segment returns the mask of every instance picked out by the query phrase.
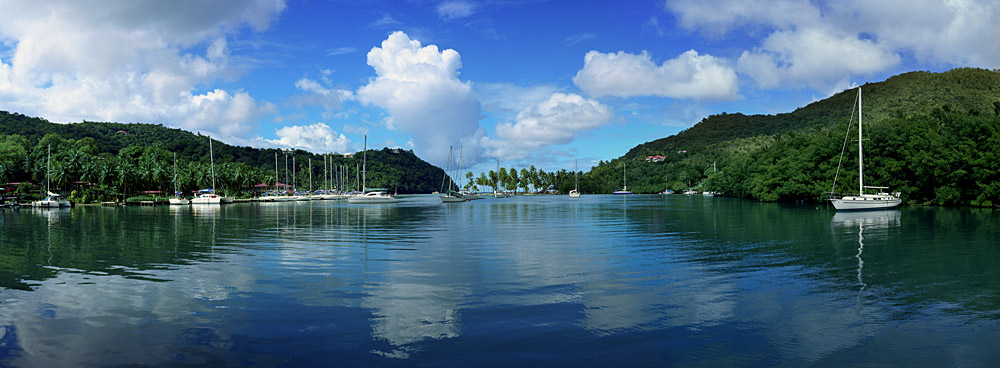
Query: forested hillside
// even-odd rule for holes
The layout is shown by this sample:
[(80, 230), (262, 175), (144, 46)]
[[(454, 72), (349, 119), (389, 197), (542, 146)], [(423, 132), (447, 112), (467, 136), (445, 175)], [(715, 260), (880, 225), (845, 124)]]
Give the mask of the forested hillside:
[[(857, 192), (856, 147), (849, 143), (836, 189), (832, 187), (852, 111), (856, 109), (857, 89), (850, 89), (788, 113), (775, 115), (718, 114), (710, 116), (681, 133), (637, 146), (620, 158), (601, 163), (580, 180), (585, 192), (608, 193), (621, 186), (622, 164), (627, 163), (629, 187), (637, 192), (654, 193), (667, 189), (682, 190), (692, 188), (769, 201), (823, 198), (828, 191)], [(866, 143), (866, 183), (888, 185), (902, 192), (905, 203), (921, 204), (996, 206), (1000, 203), (1000, 169), (997, 165), (1000, 140), (1000, 71), (964, 68), (941, 73), (915, 72), (898, 75), (885, 81), (862, 85)], [(663, 155), (664, 162), (646, 162), (645, 157)]]
[[(172, 192), (174, 153), (177, 161), (177, 187), (184, 192), (212, 186), (208, 137), (159, 125), (86, 122), (70, 124), (57, 124), (38, 118), (0, 111), (0, 184), (10, 182), (30, 182), (39, 185), (43, 183), (47, 169), (47, 152), (51, 147), (51, 189), (68, 191), (80, 187), (80, 181), (94, 184), (97, 189), (92, 190), (107, 196), (129, 196), (145, 191)], [(348, 158), (341, 154), (322, 155), (300, 150), (288, 151), (232, 146), (216, 140), (212, 144), (216, 166), (217, 187), (230, 193), (248, 195), (254, 184), (286, 182), (286, 156), (288, 172), (295, 171), (294, 182), (302, 189), (307, 189), (311, 171), (314, 189), (336, 185), (344, 189), (357, 188), (357, 172), (362, 160), (361, 151)], [(385, 188), (402, 193), (427, 193), (439, 189), (444, 172), (406, 150), (368, 150), (368, 186)], [(343, 178), (339, 184), (331, 182), (323, 183), (324, 177)], [(76, 199), (90, 201), (81, 190)], [(22, 187), (19, 192), (29, 195), (35, 194)], [(278, 160), (278, 174), (276, 179), (275, 162), (276, 155)], [(343, 175), (332, 175), (331, 171), (340, 171)]]

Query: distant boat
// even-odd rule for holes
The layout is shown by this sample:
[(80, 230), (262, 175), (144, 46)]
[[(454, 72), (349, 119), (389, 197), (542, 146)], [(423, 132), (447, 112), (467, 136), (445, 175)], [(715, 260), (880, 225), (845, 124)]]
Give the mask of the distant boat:
[[(855, 196), (845, 196), (839, 199), (830, 199), (835, 208), (842, 211), (851, 210), (881, 210), (894, 208), (901, 203), (898, 193), (887, 193), (888, 187), (865, 186), (864, 183), (862, 144), (862, 105), (861, 90), (858, 86), (858, 106), (859, 122), (858, 126), (859, 136), (858, 142), (859, 176), (859, 194)], [(874, 194), (864, 194), (865, 188), (879, 190)], [(836, 185), (836, 177), (833, 184)]]
[(690, 189), (686, 191), (682, 194), (689, 195), (697, 195), (698, 193), (698, 191), (696, 190)]
[(447, 168), (442, 181), (442, 189), (444, 194), (440, 195), (440, 198), (443, 203), (460, 203), (468, 201), (469, 199), (459, 192), (453, 190), (452, 187), (453, 181), (449, 180), (452, 169), (451, 165), (453, 160), (453, 156), (452, 147), (449, 147), (449, 152)]
[(711, 191), (706, 191), (702, 192), (702, 195), (706, 197), (713, 197), (715, 194), (715, 192)]
[(569, 197), (572, 198), (579, 198), (580, 196), (579, 187), (578, 174), (578, 170), (577, 161), (575, 158), (574, 163), (575, 188), (569, 192)]
[(614, 190), (613, 194), (622, 195), (629, 195), (633, 194), (632, 192), (628, 190), (627, 185), (627, 180), (625, 167), (625, 163), (623, 163), (623, 188), (618, 190)]
[(49, 191), (50, 176), (51, 168), (51, 146), (49, 145), (47, 156), (47, 168), (45, 181), (46, 183), (46, 191), (47, 197), (41, 200), (32, 202), (32, 206), (36, 207), (47, 208), (70, 207), (71, 203), (68, 201), (60, 199), (60, 195)]
[(510, 196), (509, 195), (499, 190), (500, 189), (499, 184), (500, 157), (497, 157), (497, 179), (495, 183), (494, 197), (497, 198), (507, 198)]
[(364, 150), (362, 172), (362, 186), (364, 193), (360, 195), (348, 198), (348, 204), (393, 204), (398, 202), (398, 200), (386, 192), (385, 189), (379, 188), (366, 188), (366, 168), (367, 138), (365, 134), (364, 146)]
[(197, 196), (190, 201), (191, 204), (222, 204), (222, 197), (215, 194), (215, 183), (214, 160), (214, 156), (211, 137), (209, 137), (210, 149), (211, 174), (212, 178), (212, 189), (201, 189), (198, 196)]
[(181, 192), (177, 191), (177, 184), (176, 182), (177, 178), (176, 157), (176, 153), (174, 153), (174, 175), (173, 179), (174, 191), (175, 196), (169, 199), (168, 201), (170, 205), (188, 205), (191, 203), (188, 199), (181, 197)]
[(669, 181), (668, 178), (665, 177), (665, 183), (668, 188), (668, 189), (664, 189), (666, 190), (660, 193), (661, 194), (672, 194), (675, 192), (669, 189)]

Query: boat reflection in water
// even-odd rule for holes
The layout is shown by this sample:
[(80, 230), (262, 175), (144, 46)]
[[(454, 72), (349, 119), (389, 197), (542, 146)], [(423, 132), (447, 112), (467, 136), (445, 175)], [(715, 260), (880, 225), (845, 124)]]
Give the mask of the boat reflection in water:
[(858, 250), (855, 256), (858, 262), (857, 269), (857, 282), (859, 288), (857, 298), (857, 313), (864, 320), (864, 316), (862, 312), (864, 293), (868, 286), (864, 280), (863, 273), (864, 261), (862, 257), (864, 249), (865, 234), (865, 230), (869, 230), (869, 236), (878, 235), (878, 233), (872, 234), (872, 231), (886, 230), (895, 227), (899, 227), (901, 214), (899, 210), (889, 210), (885, 211), (836, 212), (831, 221), (831, 225), (844, 229), (858, 229)]

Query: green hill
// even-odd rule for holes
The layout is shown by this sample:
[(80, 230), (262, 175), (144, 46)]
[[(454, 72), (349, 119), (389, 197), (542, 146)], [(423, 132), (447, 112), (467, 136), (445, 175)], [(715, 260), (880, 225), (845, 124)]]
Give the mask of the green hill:
[[(621, 157), (598, 165), (580, 180), (586, 192), (608, 193), (621, 186), (622, 164), (628, 162), (629, 187), (637, 192), (656, 193), (668, 188), (678, 190), (694, 188), (765, 200), (819, 199), (831, 188), (849, 119), (856, 100), (856, 89), (851, 89), (787, 113), (772, 115), (721, 114), (709, 116), (690, 128), (675, 135), (638, 145)], [(895, 76), (885, 81), (862, 85), (866, 130), (873, 142), (866, 142), (867, 167), (873, 169), (866, 181), (881, 180), (901, 191), (909, 203), (967, 204), (991, 206), (1000, 202), (990, 195), (988, 180), (999, 172), (988, 167), (969, 167), (978, 177), (956, 173), (934, 172), (928, 165), (945, 165), (938, 169), (966, 167), (978, 157), (990, 156), (1000, 149), (995, 143), (1000, 112), (1000, 71), (964, 68), (941, 73), (911, 72)], [(840, 187), (841, 183), (857, 182), (856, 176), (842, 170), (837, 190), (848, 191), (850, 186)], [(665, 162), (644, 162), (651, 155), (665, 155)], [(883, 171), (894, 164), (901, 165), (896, 172)], [(857, 165), (847, 154), (843, 165)], [(914, 156), (924, 157), (924, 162), (910, 162)]]
[[(105, 195), (130, 195), (149, 190), (172, 191), (174, 153), (177, 157), (179, 186), (184, 192), (211, 186), (209, 141), (206, 136), (160, 125), (87, 122), (68, 124), (55, 124), (40, 118), (0, 111), (0, 183), (29, 181), (39, 185), (45, 179), (47, 149), (52, 146), (52, 184), (58, 191), (74, 189), (73, 181), (84, 181), (98, 185), (100, 189), (94, 190)], [(213, 140), (218, 186), (227, 189), (232, 196), (239, 192), (248, 195), (253, 185), (263, 182), (273, 184), (275, 180), (275, 154), (279, 158), (278, 172), (281, 183), (285, 181), (285, 151), (234, 146)], [(402, 193), (428, 193), (440, 188), (443, 170), (424, 161), (408, 150), (370, 150), (368, 154), (368, 186), (385, 188)], [(324, 176), (324, 158), (333, 168), (344, 168), (345, 188), (357, 188), (357, 170), (362, 160), (361, 151), (352, 155), (334, 154), (322, 155), (300, 150), (288, 152), (288, 163), (296, 162), (295, 182), (300, 189), (307, 189), (311, 171), (314, 188), (319, 188)]]

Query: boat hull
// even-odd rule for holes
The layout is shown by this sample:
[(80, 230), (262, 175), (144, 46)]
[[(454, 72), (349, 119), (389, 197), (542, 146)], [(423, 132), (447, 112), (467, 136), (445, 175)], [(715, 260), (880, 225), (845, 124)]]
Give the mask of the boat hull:
[(370, 192), (363, 195), (351, 197), (347, 200), (349, 204), (393, 204), (398, 202), (397, 199), (387, 194), (379, 192)]
[(838, 211), (857, 211), (880, 210), (891, 209), (896, 207), (902, 202), (898, 199), (884, 199), (876, 198), (854, 197), (843, 197), (845, 198), (831, 200), (832, 203)]
[(575, 190), (571, 190), (569, 193), (569, 197), (574, 198), (578, 198), (580, 197), (580, 193), (579, 192)]
[(630, 191), (626, 190), (617, 190), (613, 192), (613, 194), (618, 195), (629, 195), (634, 194)]
[(169, 200), (169, 204), (172, 205), (189, 205), (190, 203), (191, 202), (187, 199), (181, 198), (170, 198)]

